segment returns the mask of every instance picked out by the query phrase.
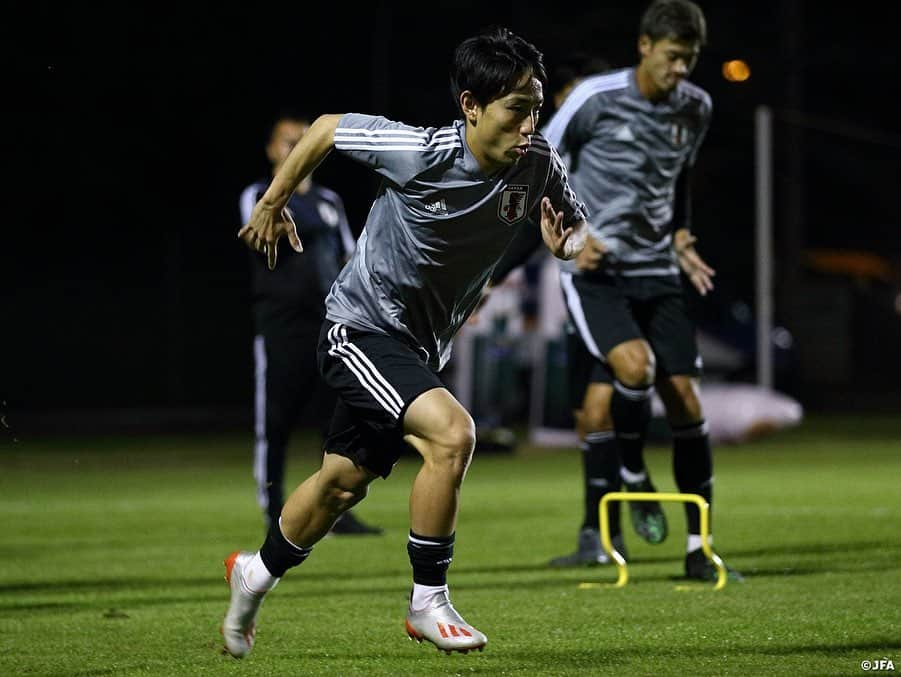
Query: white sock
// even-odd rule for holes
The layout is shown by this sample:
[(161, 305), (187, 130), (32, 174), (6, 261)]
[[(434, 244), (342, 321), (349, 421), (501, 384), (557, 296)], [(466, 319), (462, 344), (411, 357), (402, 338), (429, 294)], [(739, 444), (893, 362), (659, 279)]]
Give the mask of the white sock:
[(418, 610), (426, 608), (430, 603), (433, 597), (441, 593), (448, 594), (448, 587), (446, 584), (441, 586), (429, 586), (414, 583), (411, 601), (411, 609)]
[(250, 592), (257, 593), (264, 593), (274, 588), (280, 579), (273, 576), (265, 566), (258, 551), (248, 564), (244, 571), (244, 584)]
[(632, 472), (624, 467), (620, 467), (620, 474), (623, 480), (628, 483), (633, 484), (647, 479), (647, 474), (644, 470), (638, 473)]
[[(689, 534), (687, 544), (687, 552), (692, 552), (702, 548), (702, 539), (700, 535), (694, 534)], [(708, 544), (712, 545), (713, 541), (713, 536), (709, 534), (708, 539)]]

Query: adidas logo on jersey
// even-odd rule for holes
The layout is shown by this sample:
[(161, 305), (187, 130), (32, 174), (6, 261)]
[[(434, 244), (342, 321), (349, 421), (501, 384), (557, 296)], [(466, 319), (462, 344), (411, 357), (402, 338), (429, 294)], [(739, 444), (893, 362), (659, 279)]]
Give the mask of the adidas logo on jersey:
[(630, 127), (626, 124), (624, 124), (615, 131), (614, 138), (617, 140), (630, 142), (635, 140), (635, 136)]
[(425, 209), (433, 214), (440, 215), (447, 215), (447, 209), (445, 200), (442, 197), (434, 201), (424, 204)]

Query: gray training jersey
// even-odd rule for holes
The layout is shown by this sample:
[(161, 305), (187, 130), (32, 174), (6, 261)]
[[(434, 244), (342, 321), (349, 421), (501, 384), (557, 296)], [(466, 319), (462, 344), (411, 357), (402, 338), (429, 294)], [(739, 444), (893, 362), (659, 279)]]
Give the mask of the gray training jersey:
[(475, 308), (489, 275), (524, 219), (540, 225), (540, 198), (548, 196), (557, 211), (564, 211), (564, 226), (584, 218), (583, 208), (569, 187), (563, 162), (540, 135), (533, 135), (530, 150), (516, 163), (495, 175), (485, 177), (466, 144), (463, 120), (442, 128), (419, 128), (368, 115), (348, 114), (341, 118), (335, 134), (335, 149), (377, 171), (384, 178), (353, 255), (336, 280), (326, 300), (326, 318), (359, 329), (397, 336), (417, 349), (431, 368), (441, 370), (449, 358), (452, 338)]
[[(653, 103), (644, 98), (638, 90), (634, 67), (587, 78), (576, 86), (543, 130), (548, 141), (557, 147), (567, 164), (573, 189), (589, 208), (589, 233), (609, 247), (603, 263), (604, 269), (626, 275), (677, 275), (679, 271), (672, 249), (673, 213), (676, 180), (683, 168), (693, 164), (710, 123), (712, 108), (710, 96), (699, 87), (683, 80), (665, 101)], [(574, 265), (563, 263), (563, 270), (578, 273)]]

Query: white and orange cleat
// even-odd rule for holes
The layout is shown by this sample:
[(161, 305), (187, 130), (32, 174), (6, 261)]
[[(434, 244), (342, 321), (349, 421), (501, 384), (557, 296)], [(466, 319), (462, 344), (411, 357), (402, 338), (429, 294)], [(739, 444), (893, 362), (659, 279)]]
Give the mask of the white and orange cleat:
[(250, 552), (234, 551), (224, 562), (226, 570), (225, 578), (229, 585), (231, 592), (230, 605), (223, 621), (221, 629), (225, 644), (225, 652), (236, 658), (242, 658), (251, 652), (254, 644), (256, 615), (266, 594), (251, 591), (247, 586), (244, 579), (244, 570), (255, 554)]
[(426, 640), (434, 644), (438, 649), (449, 654), (455, 651), (465, 653), (474, 650), (482, 651), (487, 643), (487, 636), (467, 623), (452, 606), (445, 592), (434, 596), (430, 605), (422, 610), (409, 609), (406, 619), (406, 631), (411, 640), (419, 642)]

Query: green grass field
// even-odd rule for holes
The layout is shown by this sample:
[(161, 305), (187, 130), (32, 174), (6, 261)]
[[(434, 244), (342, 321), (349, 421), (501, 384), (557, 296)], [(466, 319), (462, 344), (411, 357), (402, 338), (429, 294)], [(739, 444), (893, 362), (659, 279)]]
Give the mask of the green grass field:
[[(574, 547), (581, 503), (580, 460), (576, 451), (521, 448), (513, 455), (477, 455), (466, 480), (450, 582), (455, 606), (490, 638), (485, 653), (449, 656), (408, 641), (402, 628), (410, 577), (405, 545), (407, 496), (416, 461), (404, 458), (388, 481), (377, 481), (358, 515), (387, 529), (380, 537), (330, 537), (319, 544), (310, 560), (287, 576), (262, 607), (255, 651), (242, 662), (220, 654), (218, 627), (228, 601), (221, 560), (234, 548), (257, 549), (264, 534), (250, 475), (249, 436), (137, 437), (110, 439), (5, 441), (0, 449), (0, 675), (491, 675), (859, 675), (862, 661), (890, 658), (901, 671), (901, 419), (831, 418), (811, 419), (800, 427), (751, 444), (719, 448), (716, 454), (715, 550), (747, 578), (715, 593), (710, 585), (680, 581), (684, 543), (682, 507), (667, 504), (672, 536), (665, 544), (649, 547), (625, 532), (632, 557), (629, 585), (613, 589), (616, 571), (609, 567), (561, 571), (546, 568), (545, 561)], [(660, 491), (674, 491), (668, 449), (652, 446), (647, 457)], [(291, 480), (301, 480), (318, 462), (299, 437), (291, 461)], [(582, 582), (604, 584), (580, 590)]]

